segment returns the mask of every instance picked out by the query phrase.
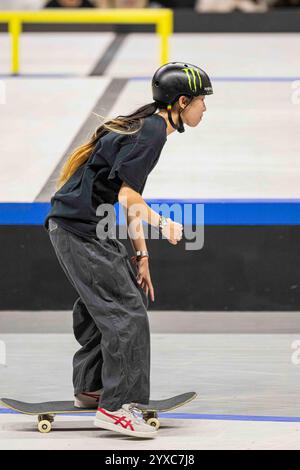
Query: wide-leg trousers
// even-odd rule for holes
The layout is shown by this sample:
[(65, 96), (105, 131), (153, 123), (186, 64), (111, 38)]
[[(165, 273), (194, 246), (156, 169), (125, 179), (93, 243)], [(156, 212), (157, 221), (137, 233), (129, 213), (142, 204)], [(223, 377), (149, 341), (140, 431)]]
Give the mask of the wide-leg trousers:
[(109, 237), (103, 239), (82, 237), (62, 228), (56, 220), (50, 218), (48, 233), (60, 265), (79, 296), (73, 305), (73, 328), (74, 334), (81, 347), (75, 354), (73, 360), (73, 385), (75, 394), (85, 391), (93, 391), (103, 388), (99, 403), (101, 407), (111, 411), (117, 411), (124, 403), (137, 402), (148, 404), (150, 392), (150, 330), (147, 310), (148, 298), (136, 279), (136, 269), (131, 263), (125, 246), (117, 239)]

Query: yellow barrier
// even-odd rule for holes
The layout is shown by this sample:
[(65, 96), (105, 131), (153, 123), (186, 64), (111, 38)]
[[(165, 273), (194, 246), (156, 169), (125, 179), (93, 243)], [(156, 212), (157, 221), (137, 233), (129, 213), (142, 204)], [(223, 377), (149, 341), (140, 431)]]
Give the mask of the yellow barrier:
[(127, 24), (156, 24), (156, 31), (160, 36), (160, 64), (162, 65), (169, 61), (169, 36), (173, 31), (173, 10), (160, 8), (156, 9), (100, 9), (96, 10), (86, 9), (74, 9), (70, 11), (69, 9), (58, 8), (33, 11), (0, 11), (0, 23), (8, 23), (12, 49), (11, 69), (13, 74), (19, 74), (19, 43), (23, 23), (104, 23)]

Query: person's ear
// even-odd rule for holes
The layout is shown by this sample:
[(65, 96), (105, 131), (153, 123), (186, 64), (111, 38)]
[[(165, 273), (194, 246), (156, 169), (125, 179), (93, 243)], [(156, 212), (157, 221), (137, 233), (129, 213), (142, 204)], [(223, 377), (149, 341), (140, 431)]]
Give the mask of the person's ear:
[(183, 109), (187, 106), (186, 100), (186, 97), (184, 96), (180, 96), (179, 101), (179, 105), (180, 109), (184, 110)]

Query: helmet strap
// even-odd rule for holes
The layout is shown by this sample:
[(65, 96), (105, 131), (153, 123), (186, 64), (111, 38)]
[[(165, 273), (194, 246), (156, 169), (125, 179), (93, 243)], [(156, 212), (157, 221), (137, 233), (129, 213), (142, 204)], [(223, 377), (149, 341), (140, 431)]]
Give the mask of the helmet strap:
[(178, 117), (179, 124), (177, 127), (172, 118), (171, 110), (172, 106), (170, 103), (168, 106), (167, 104), (168, 117), (169, 121), (174, 129), (175, 129), (180, 133), (184, 132), (185, 130), (183, 124), (181, 117), (179, 112)]
[(180, 113), (179, 112), (178, 117), (179, 125), (177, 129), (179, 133), (181, 133), (185, 131), (184, 124), (183, 126), (183, 121), (182, 121)]

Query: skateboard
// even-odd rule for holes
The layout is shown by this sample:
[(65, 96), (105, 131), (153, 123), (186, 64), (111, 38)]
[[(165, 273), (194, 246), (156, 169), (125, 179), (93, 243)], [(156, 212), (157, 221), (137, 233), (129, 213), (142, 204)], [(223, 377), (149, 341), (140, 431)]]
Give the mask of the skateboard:
[[(55, 415), (60, 414), (78, 414), (95, 413), (97, 409), (79, 408), (74, 406), (74, 401), (59, 401), (35, 403), (31, 403), (19, 401), (7, 398), (2, 398), (0, 404), (2, 404), (6, 407), (22, 414), (35, 415), (38, 417), (38, 430), (42, 433), (47, 433), (51, 431)], [(182, 406), (196, 398), (198, 395), (194, 392), (189, 392), (165, 399), (159, 400), (150, 400), (148, 404), (132, 403), (142, 414), (144, 421), (159, 430), (160, 425), (158, 413), (172, 410)]]

